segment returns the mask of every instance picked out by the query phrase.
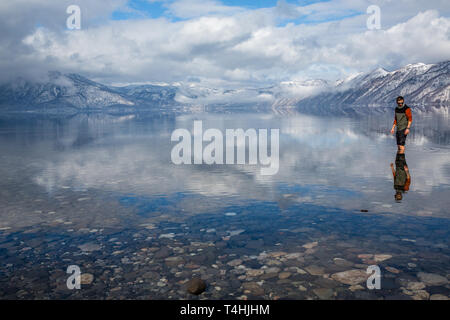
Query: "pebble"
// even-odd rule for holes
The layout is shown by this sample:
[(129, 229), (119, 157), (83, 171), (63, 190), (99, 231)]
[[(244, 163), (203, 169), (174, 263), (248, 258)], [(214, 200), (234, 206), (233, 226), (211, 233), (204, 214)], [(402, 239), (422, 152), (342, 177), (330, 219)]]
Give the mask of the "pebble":
[(249, 269), (246, 274), (248, 275), (246, 276), (252, 277), (256, 277), (261, 275), (264, 274), (264, 270), (260, 269)]
[(415, 291), (412, 297), (415, 300), (428, 300), (430, 296), (428, 292), (424, 290), (417, 290), (419, 291)]
[(264, 269), (264, 270), (266, 274), (277, 273), (280, 271), (280, 268), (276, 267), (271, 267)]
[(333, 260), (335, 265), (345, 267), (349, 267), (353, 266), (353, 263), (344, 259), (340, 258), (334, 258)]
[(87, 273), (82, 273), (80, 279), (81, 277), (81, 284), (84, 285), (88, 285), (92, 283), (94, 279), (94, 278), (93, 274)]
[(229, 236), (233, 236), (238, 235), (246, 231), (244, 229), (240, 229), (238, 230), (228, 231), (229, 235)]
[(280, 278), (278, 279), (285, 279), (289, 278), (292, 274), (289, 272), (281, 272), (278, 277)]
[(312, 266), (305, 267), (305, 270), (312, 275), (317, 276), (323, 275), (325, 273), (325, 269), (322, 267), (314, 265), (310, 265)]
[(79, 245), (78, 248), (82, 250), (84, 252), (91, 252), (96, 251), (101, 249), (101, 246), (97, 244), (91, 243), (84, 243), (86, 244)]
[(448, 283), (448, 279), (438, 274), (430, 273), (419, 272), (417, 275), (420, 280), (428, 286), (436, 286), (445, 285)]
[(180, 264), (184, 263), (184, 262), (183, 258), (176, 256), (174, 257), (169, 257), (165, 259), (165, 264), (170, 267), (174, 267), (179, 265)]
[(334, 295), (334, 293), (332, 289), (326, 288), (319, 288), (317, 289), (313, 289), (313, 292), (322, 300), (330, 300)]
[(162, 234), (158, 237), (161, 239), (166, 238), (170, 239), (175, 237), (175, 234), (173, 233), (168, 233), (166, 234)]
[(244, 290), (244, 293), (251, 293), (251, 294), (259, 296), (264, 295), (264, 290), (260, 285), (255, 282), (244, 282), (242, 286)]
[(395, 274), (399, 274), (400, 272), (400, 270), (396, 269), (397, 268), (386, 266), (388, 267), (385, 267), (386, 270), (390, 272)]
[(304, 254), (300, 253), (288, 253), (290, 254), (286, 254), (285, 257), (287, 259), (295, 259), (299, 258)]
[(430, 300), (450, 300), (450, 298), (444, 295), (440, 294), (434, 294), (430, 296)]
[(407, 289), (412, 291), (424, 289), (427, 286), (424, 283), (420, 282), (409, 282), (407, 285)]
[(311, 249), (317, 246), (318, 244), (318, 242), (310, 242), (312, 243), (308, 243), (302, 246), (302, 247), (307, 249)]
[(349, 287), (349, 290), (353, 292), (360, 290), (364, 290), (364, 287), (360, 285), (353, 285)]
[(204, 292), (206, 288), (206, 282), (203, 280), (199, 278), (192, 278), (187, 284), (187, 291), (192, 294), (197, 295), (198, 295)]
[(377, 262), (381, 262), (392, 258), (392, 255), (386, 254), (378, 254), (374, 255), (374, 260)]
[(230, 261), (227, 263), (227, 265), (232, 266), (234, 267), (242, 264), (243, 260), (239, 259), (235, 259)]

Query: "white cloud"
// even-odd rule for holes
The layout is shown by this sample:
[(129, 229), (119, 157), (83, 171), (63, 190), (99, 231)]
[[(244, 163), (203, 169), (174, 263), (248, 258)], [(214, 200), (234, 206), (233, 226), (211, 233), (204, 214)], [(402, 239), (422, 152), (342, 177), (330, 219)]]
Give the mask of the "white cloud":
[[(63, 6), (56, 10), (56, 1), (45, 2), (50, 12), (37, 11), (43, 26), (36, 27), (37, 20), (29, 18), (38, 3), (29, 2), (23, 18), (18, 8), (25, 7), (25, 1), (10, 7), (0, 6), (0, 19), (14, 13), (23, 20), (25, 16), (33, 21), (16, 32), (12, 28), (17, 23), (7, 17), (0, 23), (7, 27), (8, 37), (0, 42), (1, 69), (3, 74), (17, 74), (18, 70), (29, 72), (53, 69), (80, 73), (104, 82), (160, 81), (167, 82), (182, 81), (194, 77), (208, 83), (249, 84), (261, 85), (280, 81), (310, 78), (325, 78), (330, 80), (343, 77), (356, 71), (367, 71), (376, 67), (396, 68), (409, 63), (423, 62), (430, 63), (445, 60), (450, 56), (450, 19), (443, 15), (450, 11), (443, 1), (428, 1), (425, 5), (419, 1), (374, 1), (382, 8), (382, 30), (367, 31), (366, 26), (367, 14), (342, 19), (351, 12), (364, 12), (370, 2), (361, 0), (343, 1), (338, 0), (303, 6), (297, 6), (282, 1), (274, 8), (254, 9), (226, 6), (217, 0), (202, 1), (196, 0), (167, 1), (165, 5), (172, 15), (184, 19), (180, 21), (168, 18), (108, 21), (107, 17), (115, 9), (125, 7), (124, 1), (117, 1), (103, 13), (98, 3), (91, 5), (89, 16), (82, 30), (70, 31), (54, 25), (59, 24), (65, 25), (66, 13), (53, 17)], [(283, 23), (287, 17), (305, 19), (306, 24)], [(335, 17), (341, 20), (317, 23), (308, 22), (329, 20)], [(95, 17), (103, 17), (102, 23), (95, 23)], [(424, 10), (434, 7), (439, 10)]]

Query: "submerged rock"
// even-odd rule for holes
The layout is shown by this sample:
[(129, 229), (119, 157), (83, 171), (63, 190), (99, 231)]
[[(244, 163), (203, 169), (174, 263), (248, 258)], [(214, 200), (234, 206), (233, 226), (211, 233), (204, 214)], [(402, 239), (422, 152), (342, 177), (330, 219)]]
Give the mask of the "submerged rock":
[(281, 272), (279, 275), (279, 279), (285, 279), (289, 278), (292, 274), (289, 272)]
[(407, 284), (407, 289), (410, 290), (414, 291), (423, 289), (427, 286), (424, 283), (420, 282), (411, 282)]
[(313, 289), (313, 291), (320, 299), (325, 300), (330, 300), (334, 295), (334, 293), (332, 289), (326, 288), (321, 288), (317, 289)]
[(375, 262), (381, 262), (389, 259), (392, 258), (392, 255), (386, 254), (377, 254), (373, 256), (375, 257), (374, 258)]
[(345, 267), (349, 267), (353, 266), (353, 263), (347, 260), (340, 258), (334, 258), (333, 260), (335, 265), (336, 264), (338, 266)]
[(188, 282), (187, 285), (187, 291), (192, 294), (197, 295), (198, 295), (204, 292), (206, 288), (206, 282), (199, 278), (194, 278)]
[(84, 285), (88, 285), (92, 283), (94, 279), (94, 278), (93, 274), (87, 273), (82, 273), (80, 279), (81, 277), (81, 284)]
[(264, 270), (262, 269), (250, 269), (248, 270), (247, 271), (247, 276), (251, 277), (255, 277), (260, 276), (264, 274)]
[(355, 269), (351, 270), (348, 270), (343, 272), (339, 272), (331, 275), (332, 279), (341, 283), (349, 285), (356, 285), (365, 281), (366, 281), (369, 275), (364, 271), (362, 270)]
[(322, 267), (314, 265), (310, 265), (312, 266), (305, 267), (305, 270), (312, 275), (317, 276), (323, 275), (325, 273), (325, 269)]
[(448, 282), (447, 278), (444, 277), (438, 274), (429, 273), (419, 272), (417, 275), (420, 280), (424, 283), (429, 286), (435, 286), (446, 285)]
[(233, 267), (235, 267), (241, 265), (243, 262), (243, 260), (241, 259), (235, 259), (230, 261), (226, 264)]
[(84, 243), (86, 244), (79, 245), (78, 248), (82, 250), (84, 252), (89, 252), (96, 251), (101, 249), (101, 246), (97, 244), (91, 243)]
[(444, 295), (440, 294), (434, 294), (430, 296), (430, 300), (450, 300), (450, 298)]
[(264, 295), (264, 290), (258, 283), (252, 282), (246, 282), (245, 284), (244, 282), (242, 286), (244, 290), (244, 293), (250, 293), (257, 296)]
[(317, 246), (318, 244), (318, 242), (310, 242), (312, 243), (308, 243), (302, 246), (302, 247), (307, 249), (311, 249)]
[(386, 266), (388, 267), (385, 267), (386, 270), (390, 272), (395, 274), (399, 274), (400, 272), (400, 270), (396, 269), (397, 268)]

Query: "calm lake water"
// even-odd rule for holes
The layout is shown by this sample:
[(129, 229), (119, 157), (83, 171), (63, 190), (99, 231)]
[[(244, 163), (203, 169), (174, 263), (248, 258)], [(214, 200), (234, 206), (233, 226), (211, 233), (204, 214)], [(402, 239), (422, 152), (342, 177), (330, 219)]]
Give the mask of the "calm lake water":
[[(407, 140), (405, 159), (411, 178), (401, 201), (396, 201), (391, 162), (397, 171), (395, 138), (389, 132), (393, 119), (391, 114), (373, 115), (366, 118), (331, 118), (292, 113), (278, 114), (206, 114), (162, 115), (145, 114), (116, 116), (94, 114), (60, 118), (27, 116), (0, 118), (0, 298), (43, 299), (379, 299), (441, 299), (450, 297), (450, 126), (448, 117), (433, 115), (414, 115), (413, 130)], [(174, 165), (171, 161), (171, 133), (180, 127), (192, 130), (194, 120), (203, 120), (203, 128), (232, 129), (280, 129), (280, 157), (278, 174), (271, 176), (261, 176), (259, 165)], [(81, 290), (68, 290), (66, 283), (69, 265), (78, 265), (83, 275)], [(369, 265), (378, 265), (381, 272), (381, 289), (369, 290), (366, 285), (366, 270)], [(186, 282), (197, 275), (207, 282), (206, 291), (197, 297), (186, 292)]]

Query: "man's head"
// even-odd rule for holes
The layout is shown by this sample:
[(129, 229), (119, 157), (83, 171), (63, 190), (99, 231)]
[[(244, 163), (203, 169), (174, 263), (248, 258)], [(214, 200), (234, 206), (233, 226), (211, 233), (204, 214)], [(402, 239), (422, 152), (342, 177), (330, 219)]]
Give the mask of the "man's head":
[(395, 195), (395, 200), (397, 201), (401, 201), (402, 199), (402, 193), (401, 191), (397, 191)]
[(404, 105), (404, 98), (402, 96), (398, 96), (400, 97), (397, 97), (396, 101), (398, 106), (401, 107)]

